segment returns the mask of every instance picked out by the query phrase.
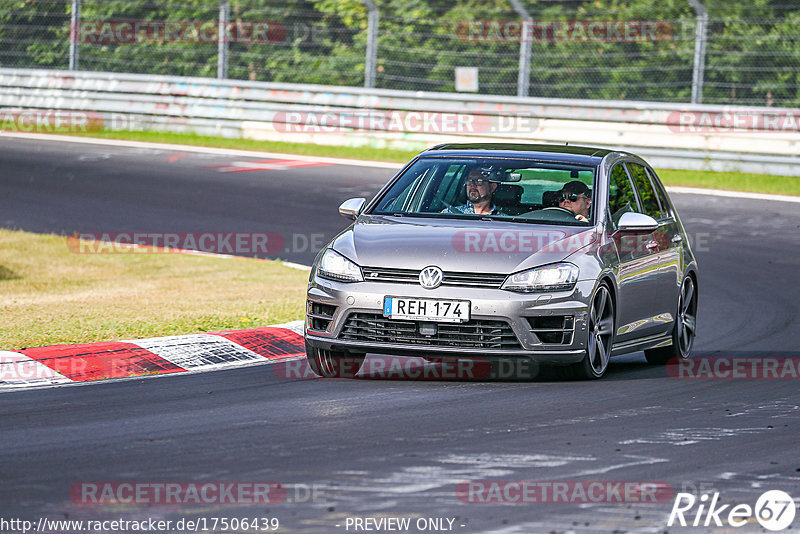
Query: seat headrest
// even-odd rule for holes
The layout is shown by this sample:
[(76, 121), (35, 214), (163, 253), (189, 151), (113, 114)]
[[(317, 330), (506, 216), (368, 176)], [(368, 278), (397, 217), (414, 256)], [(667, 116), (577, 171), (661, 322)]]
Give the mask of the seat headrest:
[(520, 203), (523, 192), (523, 187), (518, 185), (504, 183), (500, 183), (494, 194), (494, 200), (495, 204), (504, 206), (511, 205), (517, 205)]
[(561, 195), (561, 191), (543, 191), (542, 201), (543, 207), (554, 207), (558, 206)]

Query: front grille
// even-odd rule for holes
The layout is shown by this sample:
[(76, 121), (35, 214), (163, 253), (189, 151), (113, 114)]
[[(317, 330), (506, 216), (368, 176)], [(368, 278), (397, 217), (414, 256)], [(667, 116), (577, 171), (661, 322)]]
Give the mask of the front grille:
[(531, 332), (539, 339), (541, 343), (552, 344), (560, 344), (567, 345), (572, 343), (574, 328), (574, 316), (570, 315), (564, 316), (548, 316), (528, 317), (526, 318), (531, 328)]
[[(444, 271), (443, 275), (442, 286), (449, 286), (495, 288), (500, 288), (507, 275), (503, 274), (489, 273), (459, 272), (452, 272)], [(367, 267), (362, 267), (363, 274), (366, 281), (419, 284), (420, 270)]]
[(369, 342), (472, 348), (497, 349), (521, 349), (519, 342), (509, 324), (504, 321), (490, 320), (471, 320), (465, 323), (436, 323), (436, 333), (430, 336), (419, 334), (419, 322), (394, 320), (375, 313), (352, 313), (347, 319), (340, 335), (340, 339)]

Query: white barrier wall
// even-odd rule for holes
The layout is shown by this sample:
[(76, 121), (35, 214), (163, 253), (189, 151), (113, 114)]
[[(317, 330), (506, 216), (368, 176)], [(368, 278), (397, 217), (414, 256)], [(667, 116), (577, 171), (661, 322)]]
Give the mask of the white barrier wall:
[[(204, 78), (187, 78), (132, 74), (16, 69), (0, 69), (0, 129), (47, 132), (47, 128), (80, 129), (80, 113), (89, 118), (87, 127), (138, 130), (190, 131), (206, 134), (257, 139), (337, 145), (383, 147), (417, 150), (443, 142), (531, 142), (585, 144), (629, 149), (649, 159), (656, 167), (747, 171), (800, 176), (800, 110), (616, 101), (586, 101), (411, 92), (331, 86), (297, 85)], [(52, 110), (77, 112), (66, 118), (53, 116)]]

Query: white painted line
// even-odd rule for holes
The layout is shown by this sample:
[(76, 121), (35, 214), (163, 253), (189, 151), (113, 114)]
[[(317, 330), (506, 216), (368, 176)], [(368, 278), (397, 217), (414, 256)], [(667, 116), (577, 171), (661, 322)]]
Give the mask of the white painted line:
[[(669, 186), (665, 188), (671, 193), (705, 195), (710, 195), (724, 197), (759, 200), (776, 201), (800, 203), (800, 196), (779, 195), (721, 190), (673, 186)], [(793, 179), (793, 177), (782, 177), (788, 179)]]
[(51, 141), (135, 148), (141, 148), (233, 156), (273, 158), (278, 159), (287, 159), (343, 165), (399, 170), (403, 165), (396, 163), (337, 158), (291, 154), (235, 149), (220, 148), (164, 143), (158, 143), (123, 140), (76, 137), (61, 135), (25, 133), (14, 132), (1, 132), (0, 138), (5, 137)]
[(575, 472), (571, 472), (564, 478), (578, 478), (597, 475), (603, 475), (611, 471), (618, 469), (643, 465), (650, 465), (660, 463), (669, 462), (669, 459), (652, 457), (646, 457), (627, 454), (623, 457), (635, 459), (634, 461), (616, 464), (600, 468), (592, 468)]

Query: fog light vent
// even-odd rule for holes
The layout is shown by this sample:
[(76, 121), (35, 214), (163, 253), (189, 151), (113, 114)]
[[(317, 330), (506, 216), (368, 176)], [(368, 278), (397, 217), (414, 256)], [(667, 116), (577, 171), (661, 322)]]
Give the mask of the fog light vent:
[(574, 316), (569, 315), (565, 316), (557, 315), (559, 316), (548, 316), (528, 317), (526, 318), (531, 327), (531, 331), (538, 339), (541, 343), (550, 344), (558, 344), (567, 345), (572, 343), (574, 327)]

